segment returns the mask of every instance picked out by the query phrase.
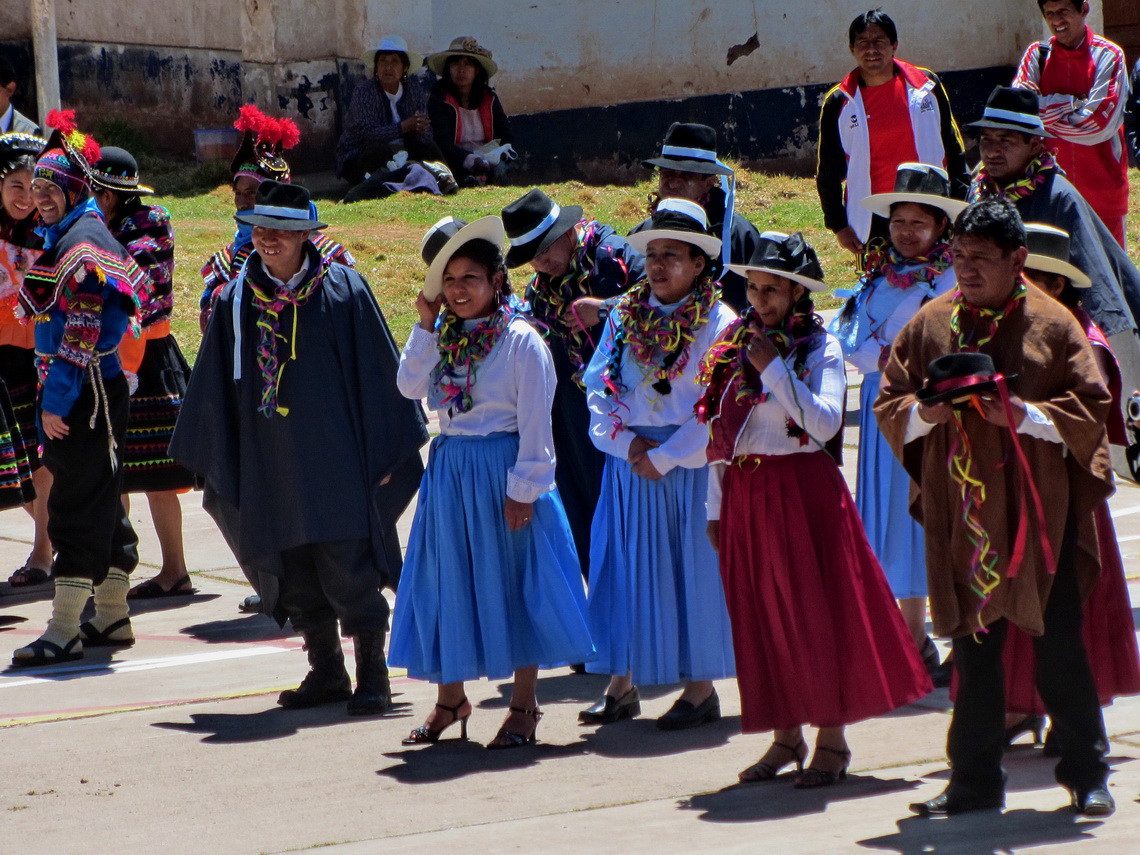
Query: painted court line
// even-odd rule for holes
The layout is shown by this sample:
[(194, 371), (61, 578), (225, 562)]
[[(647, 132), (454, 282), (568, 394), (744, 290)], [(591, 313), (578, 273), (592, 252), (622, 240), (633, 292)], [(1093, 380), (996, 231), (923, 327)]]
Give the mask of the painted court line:
[[(79, 664), (72, 666), (53, 666), (25, 671), (20, 674), (33, 678), (76, 677), (108, 672), (119, 673), (129, 673), (175, 667), (181, 667), (293, 651), (299, 648), (262, 646), (250, 648), (150, 659)], [(43, 683), (43, 679), (23, 679), (8, 677), (0, 677), (0, 690)]]

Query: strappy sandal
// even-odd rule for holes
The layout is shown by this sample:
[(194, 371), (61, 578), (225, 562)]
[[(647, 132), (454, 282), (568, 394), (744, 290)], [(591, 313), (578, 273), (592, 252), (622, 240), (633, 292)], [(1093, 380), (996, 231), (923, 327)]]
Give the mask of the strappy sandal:
[(76, 635), (66, 645), (62, 646), (43, 638), (34, 641), (20, 650), (31, 650), (34, 654), (29, 657), (19, 657), (14, 653), (12, 659), (12, 667), (30, 667), (55, 664), (65, 662), (81, 660), (84, 656), (80, 636)]
[(532, 717), (535, 721), (534, 728), (528, 736), (507, 730), (505, 724), (498, 732), (496, 736), (486, 747), (490, 749), (503, 749), (516, 748), (535, 743), (538, 723), (545, 714), (537, 707), (527, 710), (510, 705), (510, 712)]
[(127, 599), (151, 599), (181, 596), (189, 596), (197, 593), (190, 576), (186, 575), (177, 580), (169, 589), (165, 589), (154, 579), (147, 580), (130, 589), (127, 594)]
[[(129, 617), (114, 622), (101, 631), (96, 628), (90, 621), (84, 622), (80, 625), (80, 633), (83, 643), (87, 647), (102, 647), (127, 648), (133, 646), (135, 642)], [(113, 637), (115, 633), (124, 628), (131, 633), (129, 637)]]
[(809, 767), (798, 775), (793, 786), (798, 789), (804, 789), (815, 788), (833, 785), (838, 781), (846, 778), (851, 758), (851, 753), (849, 749), (838, 749), (817, 745), (816, 752), (825, 751), (841, 758), (842, 764), (839, 769), (835, 771), (816, 767)]
[(443, 732), (458, 721), (461, 725), (460, 740), (468, 740), (467, 726), (471, 711), (462, 717), (458, 715), (460, 709), (469, 703), (465, 696), (459, 703), (452, 707), (436, 702), (436, 708), (451, 713), (451, 719), (446, 725), (434, 731), (425, 724), (412, 730), (408, 737), (402, 740), (402, 745), (413, 745), (438, 742)]
[(51, 580), (49, 571), (26, 564), (11, 573), (8, 579), (8, 583), (11, 588), (38, 587), (47, 583)]
[(792, 758), (777, 766), (763, 760), (756, 763), (739, 773), (738, 777), (741, 783), (753, 783), (773, 780), (780, 776), (781, 770), (790, 763), (795, 762), (797, 773), (801, 773), (805, 770), (803, 764), (807, 754), (806, 745), (802, 737), (795, 746), (777, 741), (773, 742), (773, 747), (781, 748), (789, 754)]

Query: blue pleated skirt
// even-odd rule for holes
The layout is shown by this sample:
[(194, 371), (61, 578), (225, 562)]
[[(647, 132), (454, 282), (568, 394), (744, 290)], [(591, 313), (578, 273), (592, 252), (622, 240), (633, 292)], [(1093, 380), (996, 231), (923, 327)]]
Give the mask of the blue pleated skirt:
[[(706, 500), (708, 469), (675, 468), (656, 483), (634, 474), (628, 462), (607, 454), (599, 503), (593, 520), (589, 585), (590, 628), (598, 654), (586, 669), (593, 673), (630, 674), (636, 683), (654, 685), (731, 677), (735, 673), (731, 629), (716, 555), (707, 538)], [(634, 427), (636, 434), (663, 442), (677, 429), (671, 426), (663, 428)]]
[(879, 389), (881, 373), (876, 372), (864, 375), (860, 398), (860, 431), (857, 473), (856, 506), (863, 521), (868, 540), (882, 567), (895, 599), (922, 598), (927, 596), (926, 562), (923, 529), (909, 513), (910, 477), (895, 455), (878, 427), (872, 408)]
[(389, 656), (390, 664), (406, 668), (410, 676), (442, 684), (482, 678), (507, 679), (518, 668), (536, 665), (546, 667), (592, 659), (594, 652), (588, 627), (582, 577), (566, 515), (556, 490), (535, 500), (533, 520), (520, 531), (509, 532), (504, 518), (507, 472), (517, 458), (519, 441), (516, 433), (497, 433), (486, 436), (439, 436), (433, 443), (421, 487), (395, 606)]

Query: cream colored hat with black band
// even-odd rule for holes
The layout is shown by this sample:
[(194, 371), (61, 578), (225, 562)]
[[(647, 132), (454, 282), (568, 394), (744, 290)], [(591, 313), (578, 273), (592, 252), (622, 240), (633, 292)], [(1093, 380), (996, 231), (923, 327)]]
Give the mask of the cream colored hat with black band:
[(655, 210), (649, 227), (626, 237), (627, 244), (641, 254), (646, 254), (648, 244), (654, 240), (677, 240), (695, 245), (710, 258), (715, 259), (720, 255), (721, 239), (708, 233), (707, 213), (702, 206), (688, 199), (676, 198), (666, 198), (659, 201)]
[(943, 211), (952, 222), (969, 205), (964, 201), (950, 198), (950, 182), (946, 170), (929, 164), (912, 162), (900, 164), (897, 170), (894, 192), (875, 194), (860, 200), (860, 205), (875, 214), (889, 220), (892, 205), (899, 203), (912, 203), (931, 206)]
[(1069, 232), (1049, 225), (1037, 223), (1025, 223), (1028, 253), (1025, 265), (1026, 269), (1061, 275), (1067, 277), (1075, 288), (1082, 289), (1091, 288), (1092, 282), (1089, 277), (1069, 262), (1071, 241)]
[(450, 216), (437, 221), (425, 234), (420, 245), (421, 258), (429, 266), (422, 291), (426, 299), (435, 300), (442, 293), (442, 277), (447, 264), (458, 249), (472, 240), (484, 240), (501, 249), (506, 237), (502, 220), (497, 216), (487, 216), (470, 223)]

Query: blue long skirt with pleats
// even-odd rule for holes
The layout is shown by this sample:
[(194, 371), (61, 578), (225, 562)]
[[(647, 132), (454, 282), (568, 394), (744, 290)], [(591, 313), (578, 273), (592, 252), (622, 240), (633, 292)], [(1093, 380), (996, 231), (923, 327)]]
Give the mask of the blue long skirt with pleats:
[(880, 431), (872, 410), (879, 389), (881, 373), (875, 372), (864, 375), (860, 396), (860, 431), (857, 472), (856, 507), (863, 521), (868, 540), (882, 567), (895, 599), (922, 598), (927, 596), (926, 562), (923, 529), (909, 513), (910, 478)]
[[(707, 466), (696, 469), (675, 468), (657, 482), (635, 475), (627, 461), (607, 455), (601, 493), (592, 528), (589, 604), (590, 627), (598, 653), (586, 669), (593, 673), (630, 674), (636, 683), (651, 685), (724, 678), (735, 675), (732, 636), (717, 560), (706, 534)], [(634, 427), (637, 434), (663, 442), (676, 428)]]
[(519, 443), (516, 433), (498, 433), (485, 436), (442, 436), (434, 440), (421, 486), (395, 607), (388, 662), (407, 669), (410, 676), (438, 683), (508, 677), (518, 668), (537, 665), (547, 667), (592, 659), (594, 652), (588, 627), (582, 577), (565, 512), (556, 490), (535, 500), (533, 520), (520, 531), (509, 532), (504, 518), (507, 472), (517, 458)]

